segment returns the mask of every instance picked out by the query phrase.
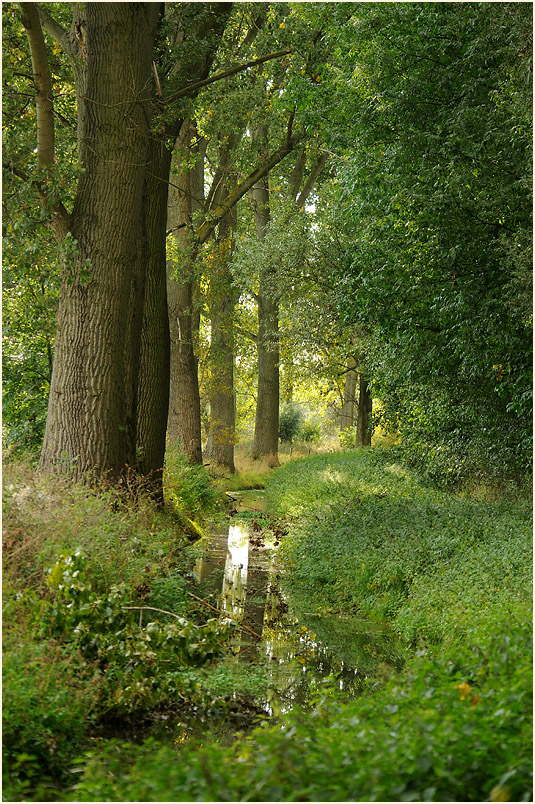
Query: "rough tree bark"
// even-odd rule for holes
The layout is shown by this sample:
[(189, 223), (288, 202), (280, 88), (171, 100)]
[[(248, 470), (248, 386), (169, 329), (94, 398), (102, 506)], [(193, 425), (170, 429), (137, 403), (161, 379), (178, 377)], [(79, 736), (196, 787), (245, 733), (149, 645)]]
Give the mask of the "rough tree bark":
[(69, 228), (77, 245), (76, 253), (67, 258), (59, 301), (55, 354), (44, 443), (39, 466), (43, 469), (68, 466), (77, 476), (95, 472), (116, 481), (135, 462), (128, 418), (132, 405), (128, 391), (132, 386), (129, 359), (140, 337), (139, 326), (126, 333), (132, 299), (138, 240), (142, 224), (142, 195), (149, 137), (151, 61), (159, 4), (89, 3), (85, 9), (85, 19), (78, 22), (74, 33), (78, 45), (77, 58), (82, 64), (83, 92), (79, 92), (78, 121), (81, 173)]
[(162, 482), (169, 401), (170, 367), (170, 335), (168, 321), (168, 307), (166, 281), (166, 243), (168, 188), (167, 182), (171, 160), (171, 152), (165, 139), (153, 136), (149, 148), (149, 159), (150, 169), (145, 177), (144, 196), (144, 210), (145, 232), (140, 242), (141, 250), (139, 257), (145, 267), (144, 297), (137, 393), (136, 441), (137, 449), (137, 466), (149, 490), (157, 502), (163, 502), (163, 491)]
[(205, 455), (211, 465), (224, 468), (233, 473), (235, 472), (234, 454), (236, 409), (234, 382), (234, 361), (235, 355), (234, 332), (234, 316), (237, 297), (233, 287), (229, 265), (232, 249), (232, 240), (237, 221), (236, 207), (220, 223), (217, 236), (217, 256), (210, 280), (211, 286), (210, 290), (211, 302), (210, 308), (211, 328), (210, 366), (211, 370), (210, 391), (210, 430)]
[[(213, 467), (222, 467), (231, 473), (235, 472), (234, 456), (236, 412), (234, 381), (235, 340), (234, 319), (237, 298), (230, 269), (234, 235), (237, 224), (237, 208), (235, 205), (219, 223), (216, 238), (215, 258), (211, 263), (209, 300), (211, 325), (210, 368), (210, 386), (209, 390), (210, 410), (209, 434), (204, 455)], [(219, 164), (215, 174), (209, 199), (217, 203), (228, 194), (235, 181), (232, 165), (234, 151), (241, 137), (238, 133), (224, 138), (219, 149)]]
[[(258, 331), (257, 342), (258, 364), (258, 382), (254, 437), (252, 455), (254, 460), (263, 459), (271, 466), (278, 466), (279, 382), (279, 364), (278, 299), (275, 293), (272, 271), (264, 266), (260, 266), (258, 294)], [(268, 179), (263, 177), (252, 189), (255, 222), (258, 237), (264, 240), (270, 217)], [(266, 126), (260, 126), (256, 133), (257, 142), (267, 150), (268, 136)]]
[[(202, 463), (200, 401), (198, 379), (198, 368), (195, 345), (198, 334), (198, 311), (195, 304), (195, 253), (192, 215), (204, 207), (204, 175), (202, 154), (200, 152), (193, 168), (171, 176), (168, 210), (168, 228), (172, 233), (182, 256), (180, 266), (169, 260), (167, 282), (169, 323), (171, 343), (170, 397), (168, 425), (168, 437), (170, 442), (180, 445), (192, 463)], [(178, 139), (175, 160), (179, 160), (191, 148), (192, 125), (189, 119), (184, 122)]]
[(353, 427), (354, 420), (357, 378), (357, 372), (352, 368), (348, 368), (345, 374), (344, 397), (340, 415), (340, 429), (343, 430)]
[[(140, 468), (150, 476), (162, 470), (165, 429), (166, 334), (161, 311), (165, 306), (165, 271), (161, 268), (166, 232), (161, 211), (166, 193), (165, 144), (166, 135), (174, 140), (180, 128), (178, 118), (147, 136), (150, 123), (149, 96), (153, 78), (162, 108), (180, 97), (194, 97), (201, 86), (251, 66), (245, 63), (208, 79), (209, 68), (232, 6), (228, 3), (200, 4), (197, 18), (186, 37), (202, 41), (194, 65), (188, 65), (184, 88), (164, 98), (152, 56), (155, 30), (165, 4), (73, 4), (73, 26), (65, 31), (43, 6), (22, 4), (34, 67), (39, 127), (38, 165), (53, 165), (53, 116), (51, 112), (51, 85), (40, 22), (72, 60), (78, 104), (78, 137), (80, 161), (84, 167), (72, 216), (60, 203), (49, 203), (40, 174), (35, 182), (50, 210), (50, 224), (60, 242), (70, 230), (77, 242), (68, 259), (61, 296), (48, 422), (41, 462), (42, 467), (68, 466), (77, 474), (93, 472), (115, 478), (136, 463), (136, 445)], [(176, 43), (184, 37), (182, 18), (178, 15)], [(259, 63), (282, 55), (274, 52), (252, 62)]]

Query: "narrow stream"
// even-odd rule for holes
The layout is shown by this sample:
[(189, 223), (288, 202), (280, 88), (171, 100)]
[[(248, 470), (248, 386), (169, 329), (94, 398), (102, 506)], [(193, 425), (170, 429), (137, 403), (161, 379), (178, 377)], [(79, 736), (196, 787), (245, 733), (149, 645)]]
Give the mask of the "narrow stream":
[[(196, 574), (205, 594), (213, 594), (218, 601), (218, 607), (243, 627), (236, 630), (232, 646), (235, 661), (255, 662), (266, 667), (270, 678), (268, 698), (262, 704), (269, 714), (284, 711), (296, 704), (305, 705), (310, 693), (310, 683), (332, 674), (342, 690), (357, 693), (366, 678), (378, 677), (401, 665), (402, 659), (394, 634), (385, 626), (353, 617), (341, 617), (319, 608), (315, 611), (299, 611), (290, 597), (286, 598), (279, 586), (280, 570), (276, 562), (278, 541), (271, 530), (263, 528), (255, 519), (246, 520), (234, 515), (227, 528), (214, 532), (207, 540), (203, 555), (197, 560)], [(237, 502), (237, 511), (263, 512), (264, 502), (259, 492), (232, 493)]]
[[(250, 714), (239, 715), (241, 725), (254, 722), (250, 719), (262, 710), (269, 715), (277, 715), (298, 705), (306, 706), (310, 699), (312, 682), (318, 682), (330, 675), (338, 686), (350, 696), (358, 694), (365, 682), (380, 679), (403, 665), (403, 657), (395, 635), (387, 626), (354, 617), (343, 616), (317, 607), (315, 611), (300, 609), (296, 601), (280, 588), (285, 578), (276, 560), (281, 530), (272, 530), (262, 523), (264, 503), (260, 492), (233, 492), (238, 516), (234, 516), (202, 542), (203, 551), (196, 563), (195, 571), (203, 598), (211, 597), (214, 607), (224, 612), (239, 625), (231, 640), (231, 655), (226, 661), (249, 663), (268, 676), (267, 692), (263, 698), (256, 698)], [(159, 740), (176, 744), (185, 735), (202, 733), (205, 721), (194, 708), (191, 712), (155, 714), (152, 719), (130, 722), (125, 729), (123, 721), (105, 723), (95, 732), (97, 736), (142, 742), (148, 734)], [(239, 512), (247, 512), (248, 519), (239, 516)]]

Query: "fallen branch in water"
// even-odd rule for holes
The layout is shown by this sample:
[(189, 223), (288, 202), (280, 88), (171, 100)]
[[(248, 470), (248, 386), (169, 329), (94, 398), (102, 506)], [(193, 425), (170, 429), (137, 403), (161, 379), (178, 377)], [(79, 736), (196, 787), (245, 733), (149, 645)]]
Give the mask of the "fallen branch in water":
[[(184, 618), (169, 611), (149, 606), (122, 606), (123, 610), (135, 610), (142, 611), (146, 610), (153, 611), (168, 615), (182, 621)], [(221, 611), (192, 593), (186, 590), (187, 594), (206, 607), (222, 616), (226, 617), (227, 619), (231, 619), (226, 612)], [(240, 623), (239, 628), (248, 632), (252, 635), (261, 640), (261, 636), (248, 627)]]
[[(231, 619), (226, 612), (221, 611), (194, 594), (186, 590), (185, 590), (188, 595), (206, 607), (217, 613), (222, 616)], [(261, 639), (261, 635), (258, 634), (248, 627), (242, 624), (239, 624), (239, 628), (246, 631), (256, 637), (256, 638)]]

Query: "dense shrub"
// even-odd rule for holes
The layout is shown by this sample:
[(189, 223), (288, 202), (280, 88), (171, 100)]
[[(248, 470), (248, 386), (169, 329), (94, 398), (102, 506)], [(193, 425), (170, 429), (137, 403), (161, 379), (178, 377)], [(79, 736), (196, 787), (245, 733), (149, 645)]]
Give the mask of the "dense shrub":
[[(462, 660), (456, 670), (449, 655), (436, 660), (420, 656), (402, 677), (388, 683), (383, 690), (348, 703), (340, 703), (335, 687), (319, 694), (313, 716), (297, 708), (226, 749), (215, 745), (181, 751), (178, 755), (170, 748), (147, 744), (139, 748), (112, 745), (103, 753), (90, 755), (81, 782), (75, 786), (71, 800), (220, 801), (432, 801), (531, 800), (530, 680), (523, 641), (529, 633), (514, 632), (508, 642), (479, 645), (485, 658), (484, 671), (475, 681), (463, 674)], [(473, 668), (473, 658), (467, 654), (463, 659)]]
[(303, 412), (299, 406), (287, 404), (281, 408), (279, 415), (279, 437), (282, 442), (291, 444), (297, 436), (303, 420)]
[[(158, 510), (140, 494), (133, 501), (124, 490), (86, 487), (65, 477), (37, 475), (28, 464), (18, 462), (5, 466), (3, 504), (3, 632), (4, 644), (3, 721), (4, 795), (7, 800), (49, 800), (70, 776), (71, 761), (88, 740), (92, 726), (106, 714), (125, 715), (147, 711), (163, 702), (179, 705), (194, 699), (199, 706), (212, 700), (212, 690), (205, 690), (198, 666), (220, 652), (227, 630), (214, 620), (206, 624), (204, 615), (186, 611), (186, 573), (192, 562), (185, 549), (188, 544), (173, 511)], [(201, 482), (192, 481), (188, 487), (204, 490), (190, 494), (190, 511), (214, 495), (205, 476)], [(159, 613), (153, 608), (171, 610), (178, 618)]]
[[(63, 781), (72, 759), (81, 749), (86, 739), (86, 734), (96, 710), (101, 677), (96, 667), (82, 658), (79, 653), (66, 649), (62, 643), (53, 639), (36, 642), (24, 631), (18, 630), (5, 637), (3, 649), (3, 756), (4, 800), (21, 800), (27, 797), (29, 789), (33, 788), (36, 798), (43, 798), (48, 787), (53, 788)], [(9, 608), (3, 614), (10, 614)]]

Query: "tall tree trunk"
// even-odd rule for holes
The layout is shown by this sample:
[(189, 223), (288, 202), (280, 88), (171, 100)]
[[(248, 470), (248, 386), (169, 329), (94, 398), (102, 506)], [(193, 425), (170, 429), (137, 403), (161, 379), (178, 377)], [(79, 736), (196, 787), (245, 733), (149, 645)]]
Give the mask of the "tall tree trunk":
[[(209, 301), (211, 326), (210, 367), (210, 385), (209, 389), (210, 413), (209, 433), (205, 454), (211, 465), (235, 473), (234, 452), (236, 421), (236, 407), (234, 381), (235, 342), (234, 319), (237, 298), (230, 269), (234, 235), (237, 225), (237, 208), (235, 204), (219, 223), (216, 239), (216, 257), (211, 262)], [(230, 191), (236, 180), (232, 167), (234, 151), (241, 138), (239, 132), (221, 139), (219, 151), (219, 163), (206, 204), (218, 204)]]
[(357, 421), (355, 446), (370, 446), (372, 433), (371, 426), (372, 404), (372, 399), (367, 382), (363, 374), (359, 372), (359, 397), (357, 411)]
[(87, 3), (85, 26), (79, 30), (84, 89), (79, 95), (78, 120), (81, 163), (83, 167), (71, 220), (71, 232), (77, 245), (67, 262), (59, 300), (56, 342), (45, 437), (40, 460), (40, 468), (68, 467), (78, 476), (94, 472), (114, 480), (135, 463), (129, 417), (135, 408), (130, 397), (135, 369), (130, 360), (140, 336), (140, 317), (132, 316), (130, 330), (128, 324), (132, 303), (139, 304), (142, 280), (135, 281), (136, 252), (142, 223), (142, 199), (150, 120), (149, 99), (152, 54), (159, 4)]
[(343, 430), (353, 427), (354, 422), (355, 399), (357, 379), (357, 372), (353, 369), (348, 369), (345, 374), (344, 399), (340, 415), (340, 429)]
[[(280, 388), (279, 367), (280, 359), (279, 336), (279, 299), (275, 278), (272, 271), (260, 266), (258, 301), (258, 384), (254, 439), (253, 446), (253, 459), (264, 458), (272, 466), (279, 466), (278, 451), (278, 439)], [(316, 164), (299, 192), (303, 178), (306, 160), (303, 152), (299, 157), (290, 177), (290, 186), (289, 193), (297, 208), (304, 206), (306, 200), (327, 160), (328, 155), (322, 155)], [(268, 180), (264, 178), (255, 184), (252, 191), (256, 226), (258, 237), (263, 239), (270, 219)], [(255, 135), (261, 150), (268, 151), (268, 132), (266, 126), (259, 126)]]
[(168, 188), (167, 184), (171, 162), (171, 151), (166, 140), (154, 137), (151, 141), (149, 151), (149, 167), (145, 182), (145, 211), (146, 235), (142, 240), (143, 252), (140, 256), (146, 269), (137, 406), (137, 451), (138, 468), (154, 498), (159, 502), (163, 501), (162, 481), (169, 401), (170, 359), (170, 342), (166, 279), (166, 243)]
[[(195, 347), (198, 336), (199, 314), (196, 304), (195, 289), (196, 284), (192, 237), (192, 214), (203, 206), (204, 178), (202, 153), (194, 167), (188, 170), (180, 170), (178, 175), (172, 175), (169, 193), (168, 218), (167, 226), (172, 232), (181, 255), (179, 266), (173, 261), (168, 262), (167, 283), (169, 323), (171, 344), (170, 398), (169, 403), (168, 432), (169, 442), (180, 445), (192, 463), (202, 463), (200, 402), (198, 378), (198, 366)], [(191, 120), (185, 120), (177, 142), (177, 162), (191, 147)]]
[[(258, 336), (257, 340), (258, 360), (258, 383), (254, 438), (252, 455), (254, 460), (262, 458), (272, 466), (279, 466), (278, 449), (279, 402), (279, 338), (278, 325), (279, 321), (278, 300), (275, 294), (273, 278), (269, 269), (261, 265), (260, 272), (258, 294)], [(268, 183), (267, 176), (257, 183), (252, 190), (256, 228), (258, 237), (263, 240), (270, 218)], [(257, 137), (267, 145), (267, 130), (261, 126)]]
[(205, 455), (212, 465), (223, 467), (233, 473), (235, 472), (234, 454), (236, 413), (234, 379), (234, 316), (236, 297), (229, 266), (232, 249), (232, 240), (237, 221), (236, 206), (220, 222), (217, 238), (217, 255), (210, 279), (211, 346), (210, 351), (210, 430)]

